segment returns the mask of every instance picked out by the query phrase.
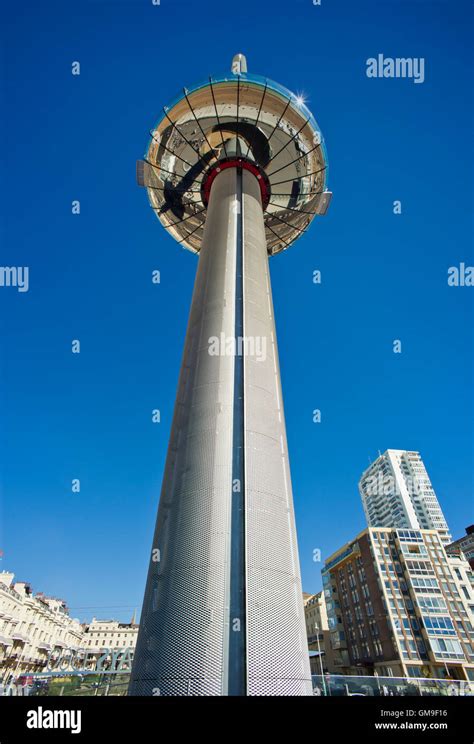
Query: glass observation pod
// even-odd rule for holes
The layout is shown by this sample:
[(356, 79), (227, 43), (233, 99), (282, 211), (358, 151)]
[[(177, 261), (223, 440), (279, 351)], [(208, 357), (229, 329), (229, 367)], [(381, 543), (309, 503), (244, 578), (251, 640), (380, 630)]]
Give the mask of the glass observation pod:
[(162, 224), (180, 244), (196, 254), (200, 250), (207, 210), (208, 197), (213, 178), (226, 164), (235, 166), (237, 160), (245, 161), (246, 167), (254, 172), (260, 183), (268, 252), (271, 256), (286, 249), (307, 230), (314, 216), (326, 214), (332, 194), (326, 188), (328, 169), (325, 146), (319, 127), (302, 99), (274, 81), (252, 74), (241, 73), (215, 77), (186, 90), (163, 110), (162, 116), (152, 131), (144, 159), (137, 163), (138, 184), (147, 188), (150, 203)]

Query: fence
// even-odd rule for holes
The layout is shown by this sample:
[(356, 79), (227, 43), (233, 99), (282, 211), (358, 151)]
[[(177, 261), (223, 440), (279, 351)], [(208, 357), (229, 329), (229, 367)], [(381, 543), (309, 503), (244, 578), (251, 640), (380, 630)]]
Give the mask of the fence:
[[(313, 694), (317, 696), (474, 696), (474, 683), (465, 681), (436, 679), (395, 677), (331, 675), (312, 675)], [(0, 695), (23, 696), (123, 696), (128, 693), (129, 674), (111, 673), (81, 673), (72, 675), (42, 674), (25, 676), (14, 684), (0, 686)]]
[(27, 696), (32, 697), (55, 696), (122, 696), (127, 694), (130, 675), (117, 673), (101, 674), (94, 672), (67, 675), (51, 674), (25, 675), (14, 684), (0, 686), (0, 696)]
[(350, 696), (474, 696), (474, 683), (465, 681), (421, 678), (333, 675), (312, 675), (313, 695)]

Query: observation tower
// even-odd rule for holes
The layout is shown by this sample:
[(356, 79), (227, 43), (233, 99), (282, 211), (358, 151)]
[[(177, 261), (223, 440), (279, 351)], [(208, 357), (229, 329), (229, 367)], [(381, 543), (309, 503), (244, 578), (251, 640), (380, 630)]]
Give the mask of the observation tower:
[(268, 258), (287, 249), (309, 226), (315, 215), (325, 215), (332, 194), (326, 189), (327, 159), (320, 130), (301, 98), (268, 79), (247, 73), (246, 57), (236, 55), (228, 76), (214, 77), (184, 92), (166, 108), (152, 132), (145, 156), (137, 165), (137, 182), (147, 189), (149, 201), (159, 220), (176, 241), (199, 257), (142, 611), (129, 691), (133, 695), (312, 695), (289, 463)]

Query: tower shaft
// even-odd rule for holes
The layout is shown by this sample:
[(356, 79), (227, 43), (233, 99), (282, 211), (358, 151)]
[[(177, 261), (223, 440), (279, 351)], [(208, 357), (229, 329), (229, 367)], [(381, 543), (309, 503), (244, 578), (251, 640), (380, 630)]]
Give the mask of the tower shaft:
[(136, 695), (292, 695), (311, 694), (311, 685), (275, 327), (260, 187), (256, 176), (244, 168), (234, 167), (220, 171), (212, 183), (188, 326), (138, 638), (129, 692)]

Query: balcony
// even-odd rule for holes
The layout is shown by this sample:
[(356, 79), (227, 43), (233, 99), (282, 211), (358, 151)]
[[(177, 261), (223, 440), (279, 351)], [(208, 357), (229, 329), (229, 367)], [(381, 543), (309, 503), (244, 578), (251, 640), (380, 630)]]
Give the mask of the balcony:
[(29, 642), (29, 638), (25, 636), (18, 632), (14, 631), (11, 636), (14, 641), (19, 641), (23, 643), (25, 643)]

